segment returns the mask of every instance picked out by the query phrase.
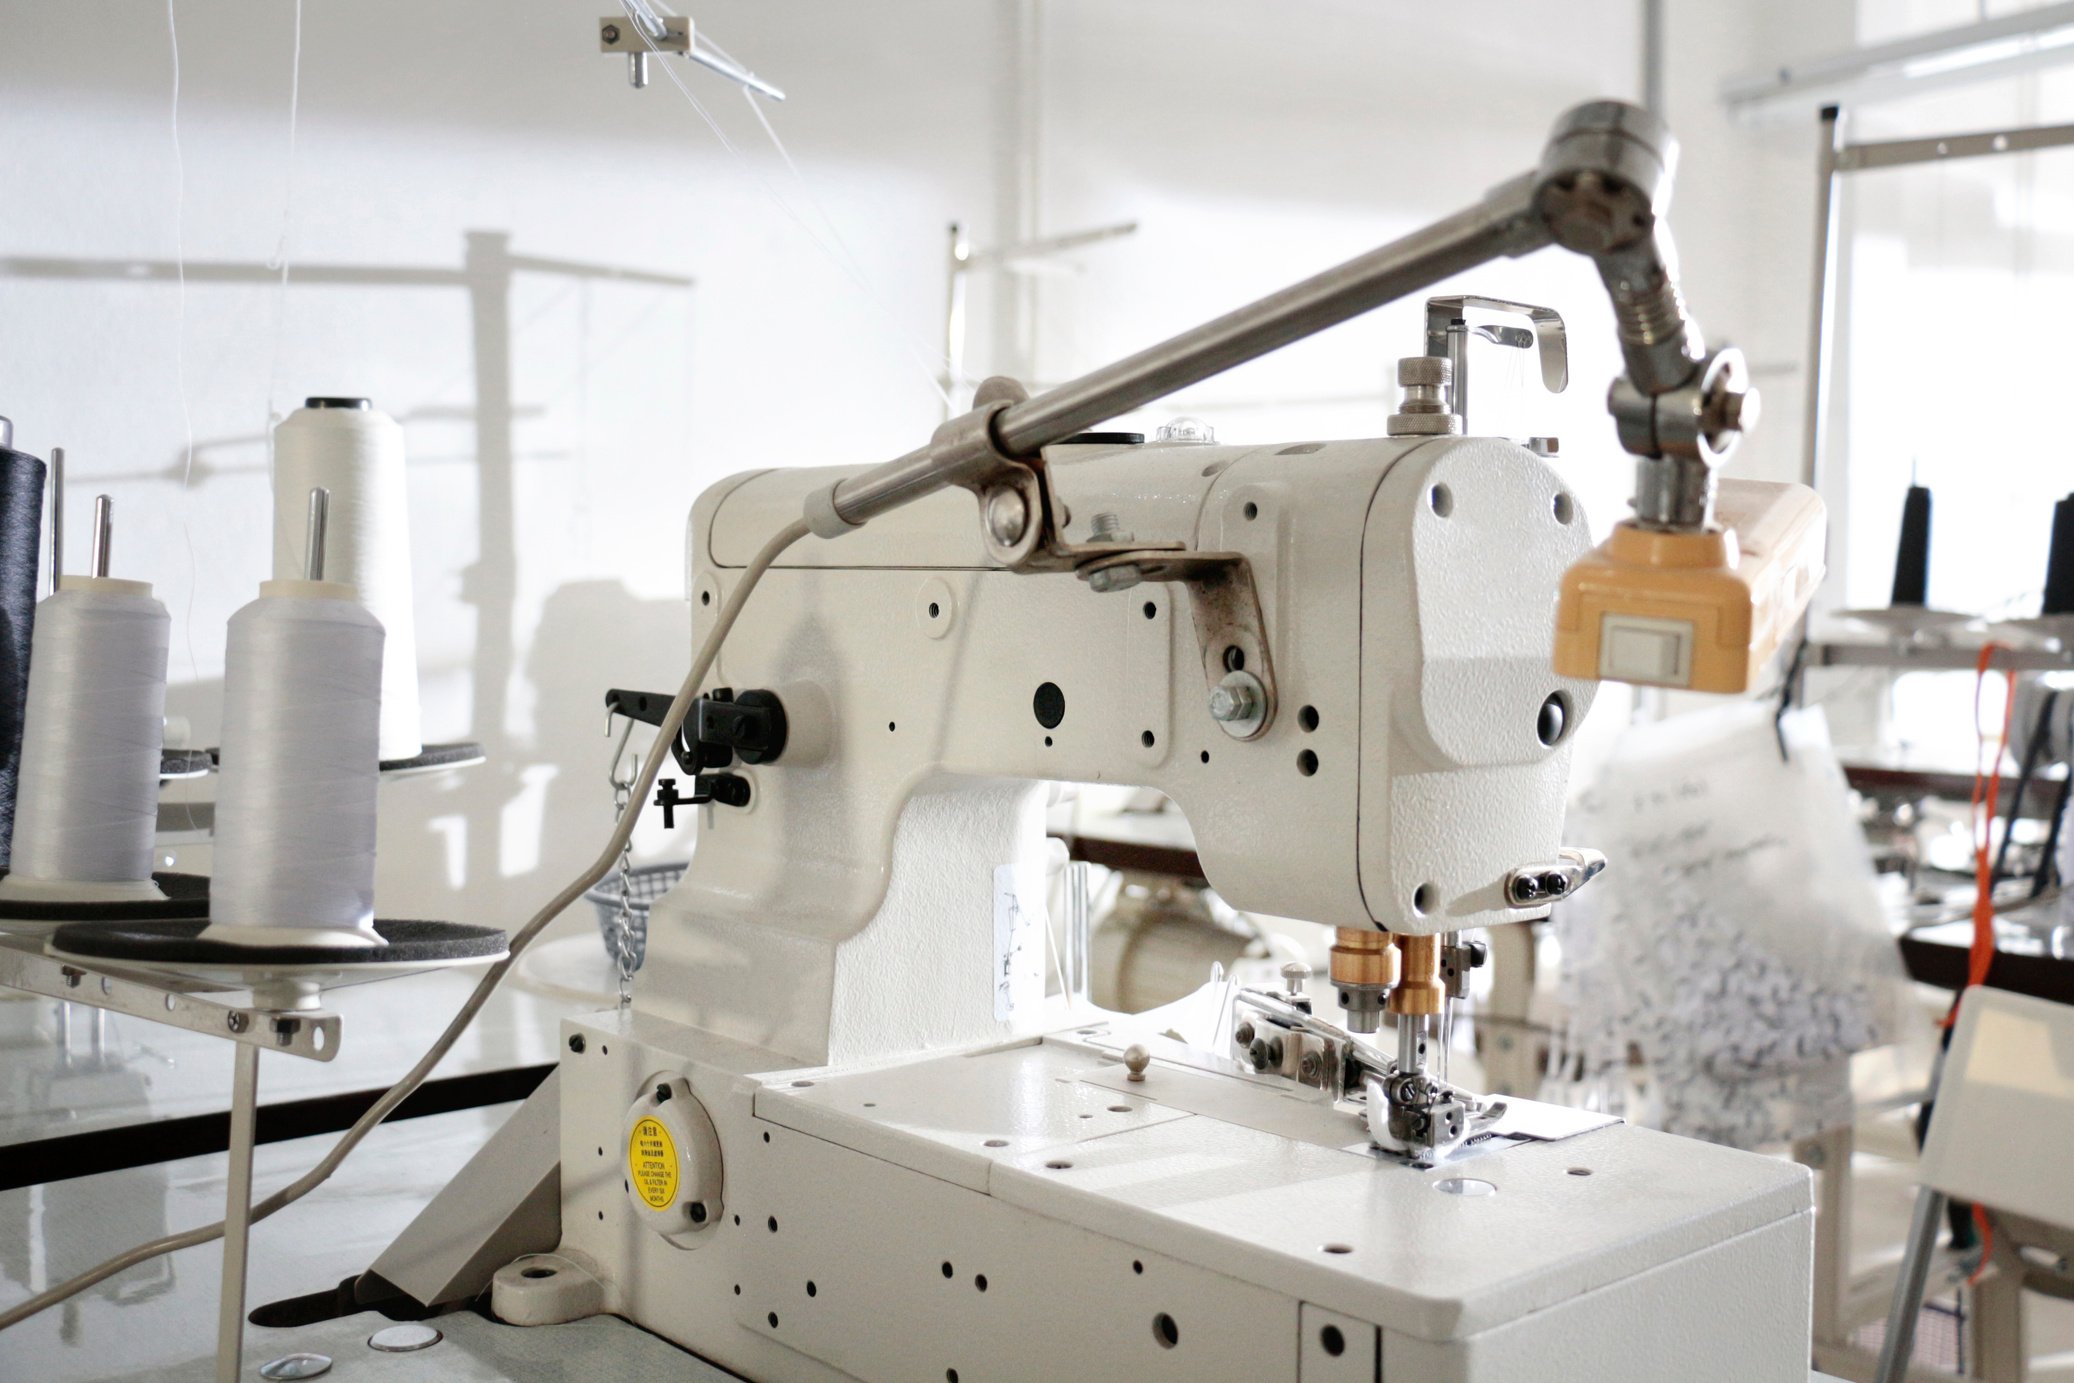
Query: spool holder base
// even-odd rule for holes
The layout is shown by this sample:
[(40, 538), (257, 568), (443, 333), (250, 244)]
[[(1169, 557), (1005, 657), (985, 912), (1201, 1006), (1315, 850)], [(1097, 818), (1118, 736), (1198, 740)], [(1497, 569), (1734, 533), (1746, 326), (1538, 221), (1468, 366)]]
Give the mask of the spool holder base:
[[(350, 977), (366, 978), (508, 956), (508, 937), (499, 929), (429, 921), (376, 921), (382, 945), (351, 950), (312, 946), (246, 946), (200, 939), (208, 919), (202, 918), (67, 923), (40, 948), (41, 938), (0, 933), (0, 985), (174, 1026), (238, 1043), (232, 1092), (216, 1367), (218, 1383), (237, 1383), (241, 1374), (260, 1054), (269, 1049), (323, 1062), (332, 1060), (339, 1048), (340, 1018), (314, 1007), (322, 983)], [(263, 994), (297, 993), (311, 1005), (237, 1007), (194, 996), (196, 990), (249, 988), (256, 1002)]]

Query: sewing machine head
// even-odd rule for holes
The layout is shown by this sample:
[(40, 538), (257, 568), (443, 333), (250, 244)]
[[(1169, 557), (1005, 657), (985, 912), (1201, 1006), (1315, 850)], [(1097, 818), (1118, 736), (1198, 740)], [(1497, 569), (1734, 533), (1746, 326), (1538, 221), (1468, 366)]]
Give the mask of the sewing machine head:
[[(1661, 213), (1673, 146), (1652, 116), (1600, 102), (1564, 116), (1538, 170), (1495, 189), (1475, 211), (1032, 400), (1013, 381), (993, 380), (923, 448), (871, 470), (792, 470), (736, 476), (700, 498), (689, 537), (695, 639), (704, 633), (764, 540), (801, 516), (821, 540), (792, 548), (766, 576), (710, 682), (744, 692), (704, 703), (688, 753), (706, 815), (685, 883), (653, 911), (641, 1008), (814, 1063), (845, 1063), (1043, 1029), (1042, 946), (1019, 929), (1038, 908), (1042, 783), (1122, 782), (1160, 789), (1186, 812), (1207, 879), (1233, 906), (1337, 927), (1330, 979), (1348, 1019), (1329, 1034), (1298, 994), (1257, 1005), (1244, 1063), (1300, 1080), (1306, 1054), (1333, 1069), (1315, 1088), (1367, 1096), (1378, 1144), (1425, 1153), (1463, 1136), (1479, 1107), (1426, 1074), (1426, 1040), (1476, 953), (1458, 933), (1542, 916), (1600, 866), (1560, 842), (1570, 742), (1602, 675), (1724, 689), (1741, 686), (1782, 634), (1819, 562), (1819, 503), (1799, 488), (1718, 486), (1714, 471), (1756, 409), (1735, 352), (1707, 349), (1682, 308)], [(1538, 447), (1462, 434), (1470, 335), (1540, 351), (1545, 384), (1566, 383), (1562, 322), (1551, 310), (1473, 297), (1434, 299), (1389, 438), (1223, 447), (1186, 428), (1147, 442), (1071, 432), (1477, 259), (1558, 243), (1593, 257), (1612, 294), (1627, 368), (1608, 402), (1637, 467), (1636, 514), (1595, 557), (1579, 504)], [(1716, 519), (1720, 510), (1773, 516), (1742, 549)], [(1471, 309), (1524, 316), (1533, 331), (1469, 326)], [(1394, 1060), (1361, 1040), (1395, 1017)]]

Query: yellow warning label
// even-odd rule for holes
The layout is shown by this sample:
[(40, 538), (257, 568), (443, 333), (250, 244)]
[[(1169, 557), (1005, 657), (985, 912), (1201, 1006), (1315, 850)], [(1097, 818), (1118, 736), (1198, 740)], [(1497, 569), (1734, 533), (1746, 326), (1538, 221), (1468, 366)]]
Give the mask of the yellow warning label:
[(668, 1208), (677, 1198), (679, 1175), (677, 1151), (668, 1129), (657, 1119), (644, 1117), (635, 1124), (629, 1137), (627, 1154), (629, 1177), (634, 1190), (648, 1206), (659, 1210)]

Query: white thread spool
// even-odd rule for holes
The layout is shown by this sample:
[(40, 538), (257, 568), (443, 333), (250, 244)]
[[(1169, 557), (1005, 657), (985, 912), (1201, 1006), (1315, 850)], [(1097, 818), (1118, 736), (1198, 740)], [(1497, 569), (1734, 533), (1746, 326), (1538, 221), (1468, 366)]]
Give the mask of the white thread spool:
[[(148, 583), (95, 576), (66, 576), (39, 607), (33, 637), (17, 810), (11, 842), (11, 872), (0, 884), (0, 900), (49, 902), (154, 901), (164, 897), (152, 879), (170, 620)], [(105, 572), (105, 537), (101, 536), (95, 567)]]
[(312, 488), (324, 488), (330, 494), (325, 579), (351, 587), (386, 631), (379, 760), (390, 761), (415, 757), (423, 750), (415, 644), (407, 482), (402, 429), (362, 399), (312, 399), (277, 426), (274, 435), (274, 578), (299, 580), (306, 571), (305, 507)]
[[(277, 579), (263, 583), (260, 596), (231, 618), (226, 659), (224, 725), (208, 939), (255, 946), (326, 945), (346, 948), (377, 944), (373, 906), (384, 630), (347, 585), (327, 580)], [(322, 503), (313, 497), (306, 551), (316, 552), (315, 570), (325, 570)]]

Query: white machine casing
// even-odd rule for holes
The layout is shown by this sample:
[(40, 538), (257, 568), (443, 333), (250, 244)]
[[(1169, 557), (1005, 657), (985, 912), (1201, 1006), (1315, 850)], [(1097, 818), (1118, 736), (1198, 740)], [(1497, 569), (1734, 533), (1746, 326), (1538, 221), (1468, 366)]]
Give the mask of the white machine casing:
[[(1042, 903), (1043, 815), (1051, 782), (1124, 782), (1163, 790), (1187, 813), (1209, 881), (1237, 908), (1422, 934), (1522, 921), (1546, 909), (1508, 907), (1502, 877), (1557, 856), (1569, 746), (1536, 733), (1545, 700), (1560, 695), (1574, 729), (1595, 688), (1550, 673), (1551, 606), (1560, 573), (1589, 546), (1582, 513), (1546, 460), (1500, 439), (1403, 438), (1259, 447), (1060, 445), (1045, 454), (1077, 535), (1104, 512), (1137, 538), (1245, 554), (1257, 582), (1279, 696), (1271, 726), (1244, 742), (1215, 722), (1185, 588), (1152, 583), (1103, 594), (1067, 574), (1009, 574), (985, 561), (969, 495), (938, 493), (835, 541), (801, 544), (767, 574), (709, 684), (778, 692), (791, 727), (779, 761), (751, 768), (747, 807), (702, 807), (692, 867), (653, 911), (633, 1009), (567, 1024), (561, 1087), (561, 1247), (497, 1274), (498, 1314), (535, 1323), (609, 1310), (751, 1379), (1163, 1379), (1801, 1383), (1807, 1376), (1812, 1210), (1803, 1168), (1542, 1107), (1547, 1141), (1492, 1140), (1427, 1169), (1376, 1152), (1351, 1107), (1045, 992), (1043, 955), (1009, 943)], [(755, 549), (839, 471), (739, 475), (710, 489), (692, 513), (689, 588), (696, 639)], [(629, 1167), (628, 1128), (677, 1118), (668, 1166)], [(1040, 725), (1032, 698), (1044, 682), (1064, 692), (1064, 718)], [(1119, 1060), (1133, 1041), (1152, 1051), (1141, 1082)]]
[[(746, 810), (702, 809), (698, 852), (681, 886), (655, 906), (639, 1000), (642, 1010), (820, 1063), (842, 1063), (1005, 1037), (1029, 1027), (996, 1020), (992, 982), (996, 868), (1041, 859), (1042, 782), (1101, 782), (1158, 788), (1185, 812), (1209, 881), (1232, 906), (1332, 925), (1434, 934), (1544, 915), (1508, 904), (1501, 881), (1510, 869), (1556, 858), (1569, 751), (1536, 735), (1544, 700), (1561, 697), (1575, 726), (1596, 686), (1549, 672), (1551, 599), (1563, 570), (1591, 547), (1581, 511), (1547, 462), (1504, 440), (1409, 438), (1249, 447), (1184, 444), (1053, 447), (1045, 453), (1077, 534), (1106, 512), (1141, 542), (1166, 539), (1249, 559), (1271, 644), (1279, 709), (1263, 735), (1240, 742), (1214, 721), (1185, 589), (1157, 582), (1105, 594), (1068, 575), (1004, 573), (985, 559), (969, 495), (941, 492), (837, 540), (798, 545), (770, 573), (723, 649), (713, 686), (772, 688), (785, 700), (794, 738), (777, 765), (743, 768), (754, 794)], [(696, 636), (754, 550), (840, 471), (806, 469), (745, 475), (713, 486), (692, 513), (690, 590)], [(1042, 726), (1032, 700), (1046, 682), (1064, 693), (1064, 720)]]

